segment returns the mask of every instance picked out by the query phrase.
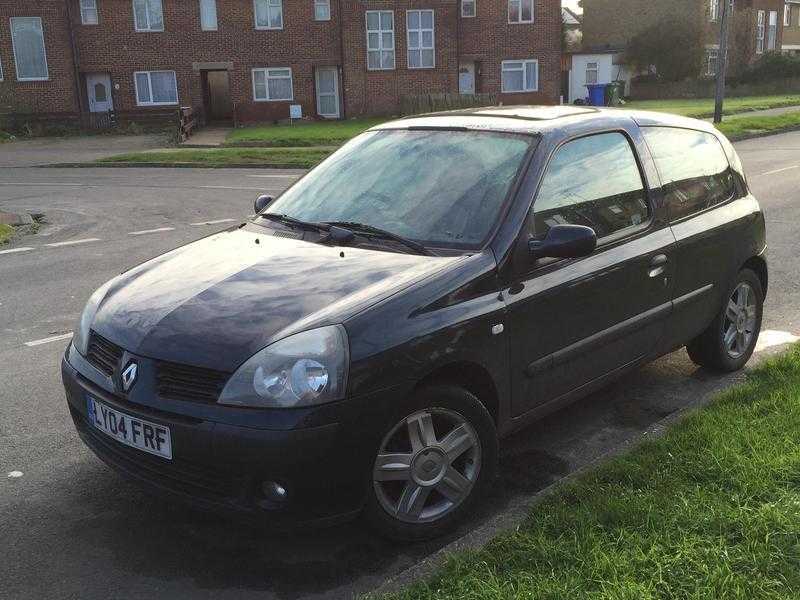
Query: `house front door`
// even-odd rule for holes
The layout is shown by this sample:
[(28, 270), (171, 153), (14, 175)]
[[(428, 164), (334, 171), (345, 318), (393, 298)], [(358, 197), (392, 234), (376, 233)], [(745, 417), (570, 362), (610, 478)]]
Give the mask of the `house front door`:
[(316, 73), (317, 112), (319, 116), (336, 119), (340, 117), (339, 95), (338, 84), (338, 67), (317, 67)]
[(89, 103), (89, 111), (95, 113), (113, 111), (113, 102), (111, 88), (111, 79), (109, 74), (99, 73), (86, 75), (87, 92)]
[(475, 94), (475, 62), (466, 62), (459, 65), (459, 93), (467, 95), (471, 95)]

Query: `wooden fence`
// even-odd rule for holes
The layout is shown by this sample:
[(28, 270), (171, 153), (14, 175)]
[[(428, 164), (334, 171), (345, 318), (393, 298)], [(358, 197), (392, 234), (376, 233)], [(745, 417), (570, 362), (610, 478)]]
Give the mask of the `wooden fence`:
[(179, 120), (178, 140), (180, 143), (184, 142), (191, 137), (193, 131), (197, 125), (197, 121), (193, 107), (181, 107), (178, 114)]
[(496, 94), (422, 94), (424, 95), (405, 96), (401, 97), (401, 113), (407, 115), (450, 110), (487, 106), (494, 106), (498, 104), (498, 98)]

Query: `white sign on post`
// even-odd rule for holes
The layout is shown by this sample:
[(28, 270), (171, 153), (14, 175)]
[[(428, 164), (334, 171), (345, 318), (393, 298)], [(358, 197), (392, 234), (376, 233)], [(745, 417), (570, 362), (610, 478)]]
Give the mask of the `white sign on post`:
[(290, 119), (294, 120), (295, 119), (302, 119), (302, 106), (298, 104), (294, 104), (290, 106)]

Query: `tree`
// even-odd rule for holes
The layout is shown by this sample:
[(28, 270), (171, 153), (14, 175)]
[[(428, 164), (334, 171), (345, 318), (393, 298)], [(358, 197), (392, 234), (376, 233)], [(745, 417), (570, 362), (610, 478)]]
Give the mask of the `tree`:
[(676, 15), (667, 18), (645, 29), (631, 39), (628, 44), (627, 61), (638, 70), (649, 71), (654, 68), (659, 78), (665, 81), (678, 81), (691, 77), (696, 77), (701, 70), (705, 55), (705, 34), (698, 20)]

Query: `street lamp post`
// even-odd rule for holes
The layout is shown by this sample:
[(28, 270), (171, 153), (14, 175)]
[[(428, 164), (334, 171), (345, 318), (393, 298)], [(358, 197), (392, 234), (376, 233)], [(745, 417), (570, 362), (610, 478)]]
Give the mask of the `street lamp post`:
[(722, 11), (720, 29), (720, 41), (718, 55), (718, 60), (716, 78), (716, 91), (714, 123), (722, 123), (723, 106), (725, 91), (725, 80), (727, 64), (728, 46), (729, 19), (733, 10), (734, 0), (722, 0)]

